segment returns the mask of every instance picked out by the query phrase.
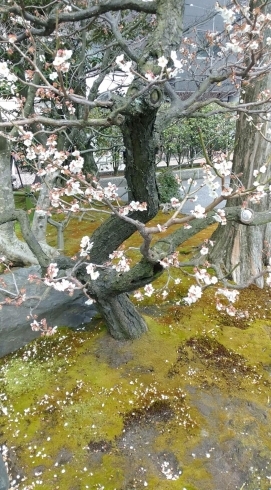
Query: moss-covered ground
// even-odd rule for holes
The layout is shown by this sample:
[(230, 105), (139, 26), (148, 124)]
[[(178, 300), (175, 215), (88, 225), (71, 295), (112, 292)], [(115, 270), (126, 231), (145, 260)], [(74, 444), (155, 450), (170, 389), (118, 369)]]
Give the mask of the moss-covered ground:
[[(127, 490), (148, 488), (152, 490), (267, 490), (271, 488), (271, 315), (270, 311), (271, 291), (252, 287), (241, 293), (237, 307), (249, 311), (248, 319), (230, 317), (216, 310), (213, 292), (207, 289), (202, 298), (192, 307), (183, 306), (182, 299), (193, 279), (185, 274), (180, 284), (175, 284), (164, 301), (159, 294), (140, 303), (139, 307), (149, 327), (148, 333), (136, 341), (118, 342), (109, 337), (101, 319), (97, 318), (82, 331), (74, 332), (61, 327), (54, 337), (38, 339), (16, 353), (0, 360), (0, 444), (8, 446), (10, 472), (19, 490), (41, 489), (78, 490), (88, 489)], [(212, 231), (208, 230), (184, 245), (179, 252), (185, 256)], [(77, 248), (80, 240), (77, 221), (72, 234)], [(157, 289), (162, 288), (169, 276), (161, 276), (156, 285)], [(136, 235), (127, 245), (138, 247), (139, 240)], [(82, 235), (86, 234), (93, 224), (82, 225)], [(180, 274), (178, 270), (172, 273), (173, 280)], [(75, 252), (69, 243), (71, 253)]]

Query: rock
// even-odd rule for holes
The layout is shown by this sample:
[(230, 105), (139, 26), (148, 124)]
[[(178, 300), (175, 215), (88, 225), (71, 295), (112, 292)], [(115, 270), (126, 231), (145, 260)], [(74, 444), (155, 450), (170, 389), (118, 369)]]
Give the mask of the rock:
[(5, 465), (2, 456), (0, 452), (0, 490), (8, 490), (9, 486), (9, 480)]
[(4, 287), (0, 282), (0, 302), (4, 301), (6, 297), (5, 293), (1, 291), (4, 288), (9, 291), (16, 293), (15, 281), (19, 290), (26, 287), (26, 295), (30, 299), (17, 307), (13, 305), (5, 305), (0, 311), (0, 358), (22, 347), (35, 338), (40, 336), (40, 332), (33, 332), (30, 326), (31, 321), (27, 318), (32, 308), (32, 314), (37, 316), (38, 321), (46, 317), (49, 326), (65, 326), (73, 328), (79, 328), (90, 321), (96, 311), (93, 305), (89, 306), (85, 304), (86, 298), (80, 291), (75, 291), (71, 297), (66, 293), (56, 291), (51, 288), (46, 288), (43, 283), (29, 282), (28, 278), (30, 274), (39, 275), (39, 266), (32, 266), (30, 267), (17, 269), (16, 271), (0, 276), (6, 282)]

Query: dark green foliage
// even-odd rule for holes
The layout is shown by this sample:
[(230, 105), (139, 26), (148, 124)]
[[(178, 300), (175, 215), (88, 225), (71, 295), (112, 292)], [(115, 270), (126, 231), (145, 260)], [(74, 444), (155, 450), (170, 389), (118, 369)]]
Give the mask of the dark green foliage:
[(172, 171), (167, 169), (166, 170), (162, 170), (158, 175), (157, 180), (157, 186), (158, 184), (160, 202), (165, 203), (170, 202), (171, 197), (175, 197), (178, 198), (178, 197), (180, 193), (179, 189), (179, 185)]

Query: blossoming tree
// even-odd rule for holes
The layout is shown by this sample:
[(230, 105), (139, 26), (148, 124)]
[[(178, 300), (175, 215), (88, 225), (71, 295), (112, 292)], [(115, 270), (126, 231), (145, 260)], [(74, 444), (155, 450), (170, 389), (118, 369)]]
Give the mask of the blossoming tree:
[[(219, 50), (216, 59), (198, 62), (195, 39), (182, 36), (184, 0), (109, 0), (105, 2), (49, 2), (45, 5), (33, 4), (28, 0), (19, 5), (12, 1), (0, 3), (2, 22), (0, 75), (3, 100), (2, 109), (0, 148), (5, 181), (0, 188), (0, 223), (7, 227), (14, 247), (6, 248), (2, 261), (6, 263), (11, 254), (20, 256), (18, 243), (10, 224), (19, 219), (26, 244), (43, 269), (45, 285), (71, 294), (76, 289), (81, 289), (88, 303), (95, 301), (105, 320), (111, 334), (117, 339), (136, 338), (146, 331), (146, 325), (127, 295), (136, 291), (136, 297), (153, 294), (152, 281), (168, 267), (182, 267), (174, 250), (188, 238), (218, 220), (222, 226), (229, 220), (248, 224), (239, 205), (216, 211), (215, 207), (220, 203), (244, 196), (259, 196), (259, 187), (254, 184), (248, 189), (240, 184), (229, 187), (225, 178), (231, 174), (231, 161), (220, 151), (211, 160), (207, 153), (204, 167), (204, 183), (210, 190), (210, 201), (206, 207), (197, 204), (189, 216), (180, 216), (184, 201), (196, 195), (197, 185), (192, 181), (182, 201), (177, 198), (172, 199), (172, 213), (161, 225), (147, 226), (159, 209), (159, 195), (156, 183), (155, 155), (157, 150), (156, 134), (173, 120), (194, 116), (212, 117), (213, 113), (239, 112), (247, 117), (254, 113), (267, 114), (270, 107), (270, 94), (263, 90), (257, 100), (241, 101), (237, 106), (216, 97), (216, 87), (228, 79), (237, 92), (243, 80), (252, 83), (270, 72), (269, 36), (263, 44), (263, 36), (270, 22), (270, 15), (253, 1), (246, 5), (235, 0), (232, 9), (216, 5), (216, 10), (224, 18), (225, 28), (222, 33), (206, 32), (206, 41)], [(12, 196), (9, 163), (10, 146), (16, 146), (17, 157), (30, 164), (41, 180), (33, 189), (46, 197), (38, 202), (36, 212), (40, 221), (54, 210), (65, 214), (84, 212), (102, 202), (112, 214), (90, 237), (84, 237), (76, 261), (60, 256), (51, 259), (46, 249), (30, 228), (27, 214), (15, 209)], [(97, 178), (84, 169), (84, 155), (91, 135), (113, 125), (120, 126), (125, 150), (125, 173), (131, 201), (124, 205), (119, 200), (116, 187), (112, 184), (103, 188)], [(189, 290), (185, 300), (189, 305), (196, 301), (205, 287), (225, 281), (218, 272), (213, 275), (197, 262), (195, 284)], [(179, 72), (191, 77), (196, 68), (202, 75), (197, 90), (182, 101), (170, 82)], [(142, 237), (141, 261), (131, 268), (120, 246), (136, 229)], [(233, 303), (237, 293), (227, 287), (217, 288), (217, 295)], [(180, 228), (152, 245), (152, 236), (177, 224)], [(255, 213), (249, 224), (266, 222), (266, 213)], [(111, 90), (101, 86), (107, 76), (118, 80)], [(205, 257), (213, 244), (209, 241), (203, 245), (200, 256)], [(218, 306), (234, 315), (234, 308), (218, 300)], [(261, 182), (261, 193), (269, 187), (267, 179)], [(40, 328), (40, 324), (34, 319), (33, 328)], [(211, 109), (203, 112), (199, 109), (211, 105)], [(50, 208), (45, 202), (49, 198)]]

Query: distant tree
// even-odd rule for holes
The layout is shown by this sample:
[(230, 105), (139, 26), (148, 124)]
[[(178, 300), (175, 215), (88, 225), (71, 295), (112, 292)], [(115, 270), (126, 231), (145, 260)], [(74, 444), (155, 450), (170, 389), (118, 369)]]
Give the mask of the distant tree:
[[(199, 133), (200, 131), (204, 140), (206, 147), (208, 153), (211, 157), (214, 151), (222, 151), (229, 154), (233, 151), (236, 121), (234, 117), (230, 114), (215, 114), (206, 120), (201, 117), (193, 118), (176, 122), (162, 131), (160, 140), (161, 148), (165, 155), (165, 159), (168, 165), (171, 157), (175, 157), (179, 166), (186, 159), (189, 164), (193, 163), (194, 159), (202, 155), (202, 148)], [(215, 107), (210, 106), (201, 110), (203, 114)]]

